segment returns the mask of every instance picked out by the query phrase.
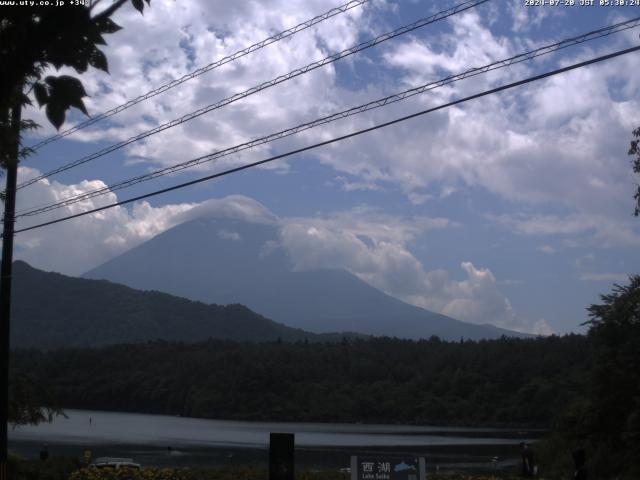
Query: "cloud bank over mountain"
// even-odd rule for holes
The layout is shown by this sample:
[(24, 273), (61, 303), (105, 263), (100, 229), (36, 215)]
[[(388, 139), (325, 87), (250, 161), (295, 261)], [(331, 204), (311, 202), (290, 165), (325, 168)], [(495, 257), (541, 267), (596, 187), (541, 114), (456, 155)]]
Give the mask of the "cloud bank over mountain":
[[(279, 217), (250, 197), (236, 195), (197, 203), (187, 203), (154, 207), (146, 202), (137, 203), (131, 210), (118, 207), (60, 224), (23, 233), (16, 238), (16, 256), (39, 268), (77, 275), (138, 245), (173, 226), (201, 217), (233, 218), (252, 223), (278, 226), (279, 244), (290, 256), (294, 269), (300, 271), (327, 268), (344, 268), (371, 285), (408, 303), (473, 323), (491, 323), (501, 327), (524, 332), (544, 334), (551, 333), (551, 328), (542, 320), (531, 322), (517, 316), (509, 302), (499, 290), (496, 280), (489, 269), (477, 269), (470, 261), (460, 264), (467, 277), (461, 281), (450, 280), (448, 272), (442, 270), (426, 271), (421, 262), (411, 253), (410, 246), (417, 236), (436, 230), (458, 228), (456, 223), (443, 218), (392, 216), (368, 207), (362, 207), (325, 216), (298, 218)], [(99, 180), (70, 186), (46, 181), (33, 185), (31, 195), (45, 204), (71, 192), (78, 193), (104, 186)], [(69, 207), (70, 211), (95, 207), (118, 200), (114, 192), (99, 201), (91, 200)], [(241, 237), (236, 231), (218, 231), (219, 237), (227, 241), (238, 241)], [(38, 172), (22, 168), (21, 173), (25, 178)]]

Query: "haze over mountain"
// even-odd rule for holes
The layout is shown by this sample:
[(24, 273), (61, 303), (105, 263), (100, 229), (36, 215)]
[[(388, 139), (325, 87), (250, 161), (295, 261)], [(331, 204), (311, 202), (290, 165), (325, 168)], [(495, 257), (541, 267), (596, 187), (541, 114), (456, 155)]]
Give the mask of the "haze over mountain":
[(148, 241), (86, 273), (85, 278), (105, 279), (139, 289), (156, 290), (207, 303), (225, 304), (240, 303), (259, 313), (289, 326), (315, 332), (346, 331), (418, 339), (436, 335), (445, 339), (456, 340), (462, 337), (470, 339), (495, 338), (504, 335), (522, 336), (522, 334), (487, 325), (470, 324), (405, 303), (376, 289), (345, 270), (294, 271), (289, 256), (280, 245), (278, 223), (248, 221), (243, 219), (205, 216), (183, 223), (160, 234)]
[(282, 340), (287, 341), (339, 341), (343, 335), (320, 336), (271, 321), (241, 305), (208, 305), (158, 292), (144, 292), (110, 282), (75, 278), (55, 273), (44, 272), (31, 267), (26, 262), (16, 261), (14, 265), (14, 280), (11, 334), (12, 348), (48, 348), (98, 346), (121, 343), (136, 343), (160, 339), (171, 341), (198, 342), (212, 338), (254, 342)]

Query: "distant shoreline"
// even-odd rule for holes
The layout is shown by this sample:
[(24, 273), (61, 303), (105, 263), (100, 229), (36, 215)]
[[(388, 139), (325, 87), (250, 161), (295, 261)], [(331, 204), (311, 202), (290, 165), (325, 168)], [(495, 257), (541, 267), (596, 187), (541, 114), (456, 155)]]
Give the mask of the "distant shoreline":
[(375, 455), (396, 454), (412, 456), (426, 456), (432, 466), (439, 465), (444, 469), (482, 471), (493, 468), (490, 458), (498, 456), (500, 469), (511, 468), (519, 456), (518, 444), (521, 440), (534, 441), (539, 436), (528, 430), (524, 436), (515, 430), (450, 427), (421, 427), (405, 425), (326, 424), (219, 421), (180, 417), (77, 410), (68, 410), (69, 419), (57, 418), (53, 423), (36, 426), (21, 426), (10, 432), (10, 449), (27, 458), (36, 459), (43, 444), (47, 444), (52, 456), (80, 457), (87, 448), (96, 456), (129, 457), (144, 465), (163, 467), (178, 466), (190, 466), (218, 468), (234, 465), (252, 466), (266, 468), (268, 461), (267, 453), (269, 433), (273, 431), (288, 431), (296, 434), (296, 461), (305, 469), (337, 469), (348, 466), (350, 455)]

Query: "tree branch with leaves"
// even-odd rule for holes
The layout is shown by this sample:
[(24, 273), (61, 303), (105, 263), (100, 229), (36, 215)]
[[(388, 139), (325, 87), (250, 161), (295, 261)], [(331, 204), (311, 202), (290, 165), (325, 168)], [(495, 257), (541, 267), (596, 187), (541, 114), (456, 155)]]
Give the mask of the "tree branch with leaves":
[[(640, 127), (639, 127), (633, 131), (633, 135), (635, 139), (631, 141), (630, 146), (629, 155), (636, 156), (632, 163), (633, 172), (640, 175)], [(640, 185), (638, 185), (638, 188), (634, 196), (636, 203), (634, 213), (635, 217), (640, 215)]]
[[(57, 129), (64, 123), (66, 111), (73, 106), (88, 115), (82, 99), (87, 95), (80, 80), (69, 75), (41, 77), (50, 65), (57, 69), (67, 66), (74, 68), (78, 74), (85, 73), (90, 66), (108, 73), (108, 62), (106, 56), (99, 46), (107, 45), (104, 36), (122, 29), (110, 17), (129, 0), (118, 0), (102, 11), (91, 15), (98, 2), (90, 7), (79, 6), (68, 9), (40, 6), (28, 8), (21, 6), (3, 8), (0, 13), (0, 60), (3, 65), (10, 65), (0, 77), (0, 109), (5, 128), (9, 110), (32, 103), (24, 90), (33, 91), (38, 104), (45, 107), (48, 118)], [(143, 12), (144, 0), (130, 0), (135, 8)]]
[(5, 471), (7, 458), (7, 422), (36, 422), (50, 419), (58, 410), (54, 408), (42, 410), (34, 406), (39, 401), (46, 401), (46, 395), (33, 396), (39, 389), (25, 378), (13, 378), (11, 383), (12, 393), (11, 402), (9, 396), (10, 304), (16, 187), (18, 163), (32, 152), (22, 145), (22, 133), (39, 127), (31, 120), (22, 118), (23, 107), (32, 104), (30, 97), (31, 92), (40, 107), (44, 107), (47, 118), (58, 129), (64, 124), (68, 110), (73, 107), (88, 115), (83, 99), (87, 95), (81, 80), (69, 75), (46, 75), (53, 68), (71, 67), (79, 74), (85, 73), (90, 66), (109, 73), (107, 57), (100, 47), (106, 45), (105, 36), (122, 29), (110, 17), (129, 1), (141, 14), (151, 0), (117, 0), (98, 12), (104, 1), (96, 0), (85, 6), (80, 5), (62, 8), (40, 5), (28, 6), (24, 5), (4, 6), (0, 9), (0, 123), (0, 167), (5, 168), (6, 186), (4, 196), (4, 211), (2, 241), (2, 261), (0, 269), (0, 474)]

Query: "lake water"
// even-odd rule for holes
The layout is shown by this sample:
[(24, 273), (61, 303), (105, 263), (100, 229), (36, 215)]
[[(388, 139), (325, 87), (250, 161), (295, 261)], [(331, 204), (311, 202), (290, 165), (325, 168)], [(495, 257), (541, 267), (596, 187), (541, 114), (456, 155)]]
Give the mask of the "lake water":
[[(74, 410), (65, 410), (68, 418), (58, 417), (51, 423), (34, 426), (19, 426), (9, 432), (10, 449), (25, 456), (35, 457), (45, 442), (52, 454), (79, 456), (88, 448), (96, 456), (121, 456), (132, 457), (143, 465), (218, 466), (233, 464), (267, 466), (269, 436), (271, 432), (295, 433), (296, 468), (322, 469), (349, 466), (349, 455), (396, 454), (427, 457), (429, 469), (475, 469), (508, 468), (517, 462), (519, 455), (518, 444), (522, 441), (533, 441), (541, 435), (541, 431), (505, 429), (388, 425), (292, 423), (241, 422), (140, 414)], [(497, 463), (490, 461), (493, 456), (500, 457)]]

